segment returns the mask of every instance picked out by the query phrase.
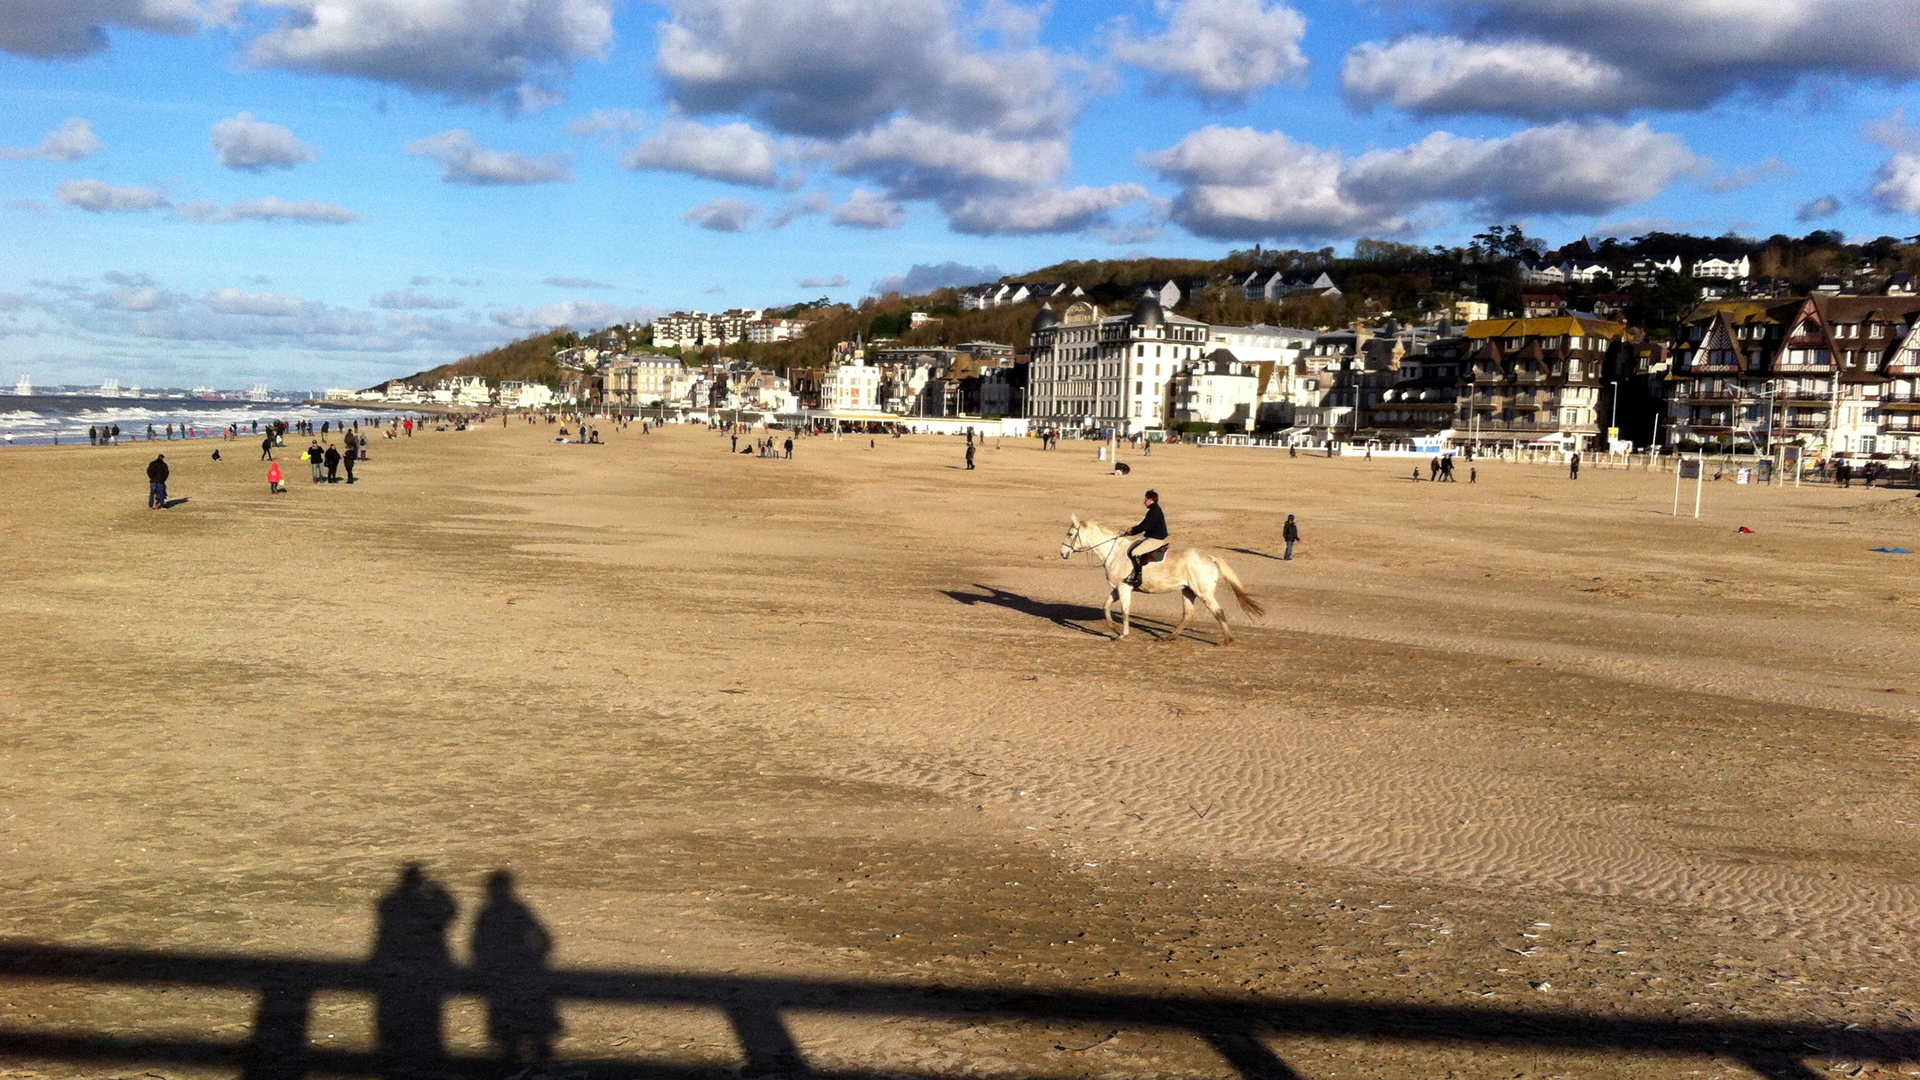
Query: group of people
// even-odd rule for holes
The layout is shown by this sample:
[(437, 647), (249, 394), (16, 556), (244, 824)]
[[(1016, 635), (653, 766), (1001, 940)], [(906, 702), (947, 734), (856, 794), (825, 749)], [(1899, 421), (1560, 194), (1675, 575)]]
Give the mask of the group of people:
[[(1457, 482), (1454, 454), (1436, 455), (1429, 461), (1429, 482)], [(1469, 466), (1469, 483), (1477, 483), (1477, 468)], [(1420, 480), (1420, 469), (1416, 466), (1412, 474), (1415, 481)]]

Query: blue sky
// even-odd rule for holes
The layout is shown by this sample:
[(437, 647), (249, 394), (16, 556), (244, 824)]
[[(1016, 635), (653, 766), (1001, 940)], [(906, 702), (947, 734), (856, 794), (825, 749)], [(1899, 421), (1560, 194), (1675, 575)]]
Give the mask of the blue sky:
[(146, 385), (365, 385), (564, 321), (583, 328), (685, 307), (765, 306), (825, 295), (849, 301), (892, 283), (959, 284), (1068, 259), (1153, 254), (1208, 256), (1255, 244), (1343, 248), (1358, 236), (1455, 243), (1491, 222), (1517, 221), (1553, 239), (1654, 229), (1771, 234), (1833, 227), (1855, 237), (1920, 234), (1920, 23), (1908, 0), (1410, 0), (1376, 3), (1257, 0), (1133, 0), (1119, 4), (838, 0), (0, 0), (0, 376), (29, 371), (40, 384), (114, 377)]

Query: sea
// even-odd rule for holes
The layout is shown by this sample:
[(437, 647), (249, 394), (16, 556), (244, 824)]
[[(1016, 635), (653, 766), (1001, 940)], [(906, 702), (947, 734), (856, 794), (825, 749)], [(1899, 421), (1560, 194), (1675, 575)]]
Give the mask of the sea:
[(40, 394), (25, 396), (0, 391), (0, 445), (87, 444), (89, 427), (121, 426), (121, 441), (147, 441), (150, 426), (156, 439), (165, 440), (167, 424), (174, 425), (176, 441), (184, 436), (181, 429), (191, 429), (193, 437), (219, 437), (228, 425), (237, 425), (244, 435), (275, 420), (350, 423), (355, 420), (385, 424), (399, 414), (387, 411), (282, 402), (180, 398), (134, 398)]

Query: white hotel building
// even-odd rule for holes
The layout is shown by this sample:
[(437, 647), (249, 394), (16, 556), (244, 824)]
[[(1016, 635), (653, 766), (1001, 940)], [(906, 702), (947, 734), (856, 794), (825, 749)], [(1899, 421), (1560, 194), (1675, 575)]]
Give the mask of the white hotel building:
[(1169, 419), (1168, 381), (1188, 362), (1202, 358), (1209, 348), (1209, 325), (1165, 312), (1156, 298), (1142, 297), (1131, 314), (1102, 317), (1097, 307), (1085, 302), (1074, 303), (1061, 315), (1044, 306), (1035, 317), (1031, 339), (1027, 416), (1039, 425), (1112, 427), (1125, 434), (1165, 426)]

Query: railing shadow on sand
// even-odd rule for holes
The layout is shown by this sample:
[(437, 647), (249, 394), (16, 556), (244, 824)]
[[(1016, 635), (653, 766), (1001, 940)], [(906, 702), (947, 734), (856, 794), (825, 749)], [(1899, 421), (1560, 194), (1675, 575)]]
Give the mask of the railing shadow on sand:
[[(93, 990), (149, 988), (243, 991), (255, 995), (250, 1032), (243, 1040), (124, 1033), (135, 1018), (116, 1016), (116, 1032), (0, 1026), (0, 1063), (42, 1062), (96, 1069), (134, 1066), (227, 1069), (247, 1080), (299, 1080), (308, 1076), (498, 1078), (514, 1075), (673, 1080), (730, 1076), (822, 1077), (831, 1080), (934, 1080), (951, 1074), (933, 1070), (810, 1067), (789, 1025), (789, 1015), (966, 1020), (971, 1023), (1084, 1023), (1189, 1035), (1219, 1055), (1221, 1075), (1253, 1080), (1285, 1080), (1299, 1076), (1267, 1042), (1272, 1037), (1301, 1036), (1375, 1043), (1738, 1062), (1766, 1080), (1811, 1080), (1816, 1059), (1885, 1064), (1920, 1063), (1920, 1030), (1733, 1018), (1673, 1020), (1525, 1009), (1474, 1008), (1297, 998), (946, 987), (903, 982), (688, 974), (653, 970), (558, 969), (547, 966), (548, 937), (505, 873), (496, 874), (475, 927), (472, 963), (454, 964), (445, 939), (454, 914), (450, 897), (414, 866), (380, 903), (374, 955), (365, 962), (0, 942), (0, 986), (55, 985)], [(549, 1058), (562, 1001), (704, 1008), (723, 1016), (740, 1048), (740, 1065), (730, 1068), (645, 1057)], [(317, 995), (355, 991), (373, 998), (377, 1041), (370, 1051), (315, 1046), (309, 1029)], [(454, 1052), (442, 1043), (443, 1008), (461, 996), (485, 1000), (495, 1055)]]

